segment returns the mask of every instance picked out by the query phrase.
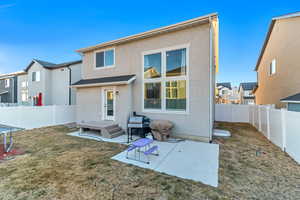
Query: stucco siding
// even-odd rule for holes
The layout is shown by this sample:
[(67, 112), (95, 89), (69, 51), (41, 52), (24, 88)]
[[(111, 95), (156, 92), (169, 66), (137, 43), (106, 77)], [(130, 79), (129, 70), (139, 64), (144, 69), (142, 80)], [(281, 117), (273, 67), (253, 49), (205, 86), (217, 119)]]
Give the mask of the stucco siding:
[[(209, 119), (210, 91), (209, 83), (214, 81), (214, 79), (210, 80), (209, 76), (210, 58), (210, 50), (209, 46), (210, 42), (209, 28), (209, 24), (205, 24), (182, 30), (161, 35), (128, 43), (120, 45), (114, 46), (115, 50), (115, 67), (108, 69), (94, 69), (94, 52), (85, 53), (83, 57), (83, 64), (82, 75), (84, 79), (133, 74), (136, 74), (136, 79), (132, 86), (132, 97), (127, 95), (130, 94), (128, 86), (118, 87), (120, 91), (117, 101), (117, 114), (122, 121), (117, 120), (122, 124), (126, 124), (128, 114), (132, 111), (145, 115), (153, 119), (164, 119), (172, 121), (175, 125), (174, 134), (179, 135), (198, 137), (208, 141), (210, 129)], [(189, 51), (188, 59), (189, 62), (187, 80), (188, 78), (188, 112), (183, 114), (167, 113), (160, 112), (156, 113), (144, 112), (142, 107), (143, 103), (143, 84), (142, 80), (143, 72), (142, 53), (146, 51), (155, 50), (165, 48), (180, 46), (181, 45), (188, 45)], [(95, 92), (99, 94), (101, 88), (95, 88), (77, 89), (77, 104), (82, 108), (99, 101), (99, 95), (95, 96)], [(81, 120), (86, 117), (86, 120), (101, 120), (101, 106), (97, 105), (94, 109), (82, 109), (78, 113), (78, 119)], [(128, 109), (128, 104), (132, 104), (132, 109)]]
[[(284, 106), (284, 104), (280, 103), (280, 99), (300, 92), (300, 69), (299, 71), (300, 63), (300, 58), (299, 54), (300, 48), (300, 16), (295, 18), (282, 19), (276, 21), (268, 43), (266, 47), (265, 51), (258, 68), (258, 88), (255, 94), (257, 104), (275, 104), (279, 108)], [(276, 59), (276, 74), (269, 76), (269, 66), (273, 59)]]

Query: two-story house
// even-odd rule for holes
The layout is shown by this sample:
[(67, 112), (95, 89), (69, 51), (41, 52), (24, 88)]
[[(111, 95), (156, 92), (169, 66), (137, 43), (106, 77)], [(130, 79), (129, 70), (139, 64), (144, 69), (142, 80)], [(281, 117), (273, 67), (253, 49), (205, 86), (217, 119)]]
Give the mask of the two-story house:
[(288, 100), (290, 99), (294, 100), (294, 98), (286, 98), (300, 93), (300, 77), (299, 79), (300, 71), (300, 58), (299, 54), (300, 50), (300, 12), (297, 12), (273, 18), (269, 27), (269, 29), (257, 62), (255, 69), (257, 73), (258, 87), (255, 91), (256, 103), (259, 104), (274, 104), (278, 108), (285, 107)]
[(239, 99), (240, 104), (255, 104), (255, 97), (253, 92), (257, 85), (257, 82), (247, 82), (243, 83), (240, 83), (239, 90), (238, 90), (240, 101)]
[(226, 104), (230, 103), (229, 98), (229, 97), (231, 94), (231, 89), (232, 91), (231, 84), (230, 82), (223, 82), (221, 83), (217, 83), (216, 88), (216, 102), (222, 104)]
[(20, 97), (19, 101), (23, 102), (27, 100), (31, 105), (72, 105), (76, 104), (76, 98), (75, 89), (69, 87), (81, 79), (81, 60), (77, 61), (56, 64), (44, 61), (33, 59), (24, 71), (28, 74), (25, 76), (20, 78), (19, 89)]
[(21, 76), (25, 75), (27, 73), (20, 71), (22, 72), (17, 72), (6, 74), (1, 74), (0, 77), (0, 103), (17, 103), (18, 101), (18, 78)]
[(169, 120), (175, 124), (173, 134), (202, 140), (207, 142), (211, 140), (214, 118), (215, 80), (215, 75), (218, 62), (218, 19), (217, 14), (212, 14), (200, 17), (138, 34), (88, 47), (77, 50), (83, 57), (82, 75), (83, 79), (73, 85), (77, 90), (77, 122), (102, 121), (116, 123), (124, 129), (126, 129), (129, 115), (133, 112), (147, 116), (151, 119), (161, 119)]

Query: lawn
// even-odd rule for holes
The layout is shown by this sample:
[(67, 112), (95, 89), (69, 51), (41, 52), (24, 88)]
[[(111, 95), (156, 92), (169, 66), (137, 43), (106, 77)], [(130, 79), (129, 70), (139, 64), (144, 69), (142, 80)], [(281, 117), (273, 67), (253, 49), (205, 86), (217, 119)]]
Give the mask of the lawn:
[(25, 154), (14, 157), (0, 163), (0, 200), (50, 199), (81, 200), (90, 199), (94, 200), (99, 199), (123, 200), (128, 199), (132, 200), (157, 199), (163, 200), (172, 199), (192, 200), (204, 199), (300, 199), (300, 166), (278, 148), (272, 144), (248, 124), (232, 123), (216, 123), (217, 127), (230, 130), (234, 136), (228, 139), (217, 139), (213, 141), (220, 144), (219, 188), (215, 188), (199, 183), (178, 178), (118, 162), (109, 158), (124, 150), (126, 146), (119, 144), (100, 142), (73, 137), (66, 135), (73, 130), (63, 126), (51, 127), (17, 132), (15, 136), (17, 147), (25, 150)]

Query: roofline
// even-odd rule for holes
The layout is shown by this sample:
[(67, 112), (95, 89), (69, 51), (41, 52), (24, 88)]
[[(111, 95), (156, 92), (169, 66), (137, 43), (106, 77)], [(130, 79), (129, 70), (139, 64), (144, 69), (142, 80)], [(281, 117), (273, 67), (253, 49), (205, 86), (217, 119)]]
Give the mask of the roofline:
[(271, 34), (276, 21), (276, 20), (285, 19), (296, 17), (298, 17), (300, 16), (300, 12), (294, 12), (296, 13), (292, 13), (276, 17), (272, 18), (272, 20), (267, 33), (266, 36), (266, 37), (261, 50), (259, 56), (259, 57), (256, 64), (254, 71), (257, 71), (259, 67), (261, 61), (266, 47), (269, 41), (270, 37)]
[(35, 62), (39, 64), (44, 68), (51, 70), (53, 70), (63, 68), (71, 66), (69, 65), (73, 65), (77, 64), (82, 63), (82, 60), (73, 61), (64, 63), (56, 64), (55, 63), (53, 67), (46, 67), (39, 63), (40, 62), (35, 59), (32, 59), (32, 60), (28, 66), (24, 69), (25, 73), (29, 72), (28, 71), (34, 63)]
[(91, 87), (105, 86), (118, 85), (127, 85), (131, 83), (135, 80), (136, 80), (136, 76), (133, 76), (133, 77), (126, 81), (111, 82), (101, 83), (84, 84), (73, 85), (69, 86), (72, 88), (76, 88)]
[(97, 49), (114, 45), (132, 41), (146, 38), (160, 34), (185, 28), (196, 24), (209, 23), (211, 17), (216, 17), (219, 15), (216, 13), (212, 13), (207, 15), (195, 18), (189, 20), (174, 24), (151, 30), (137, 34), (132, 35), (125, 37), (123, 37), (119, 39), (113, 40), (96, 45), (83, 48), (76, 50), (76, 52), (81, 53), (87, 52), (90, 51)]
[(27, 74), (25, 71), (19, 71), (17, 72), (10, 73), (4, 74), (0, 74), (0, 79), (8, 78), (20, 75)]
[(280, 102), (287, 103), (300, 103), (300, 101), (290, 100), (280, 100)]

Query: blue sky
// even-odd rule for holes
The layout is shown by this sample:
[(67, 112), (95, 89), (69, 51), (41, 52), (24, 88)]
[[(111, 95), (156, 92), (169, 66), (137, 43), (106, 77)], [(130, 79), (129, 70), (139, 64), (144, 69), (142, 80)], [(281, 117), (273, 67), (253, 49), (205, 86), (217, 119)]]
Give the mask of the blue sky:
[(220, 21), (220, 71), (217, 78), (220, 81), (229, 81), (236, 85), (241, 82), (256, 80), (256, 75), (253, 70), (270, 22), (272, 17), (300, 10), (300, 1), (258, 1), (254, 0), (234, 1), (164, 1), (160, 0), (144, 1), (88, 1), (38, 0), (0, 0), (0, 73), (5, 73), (22, 70), (28, 65), (32, 58), (36, 58), (56, 63), (80, 59), (80, 57), (74, 50), (83, 47), (160, 27), (207, 14), (213, 12), (218, 12)]

